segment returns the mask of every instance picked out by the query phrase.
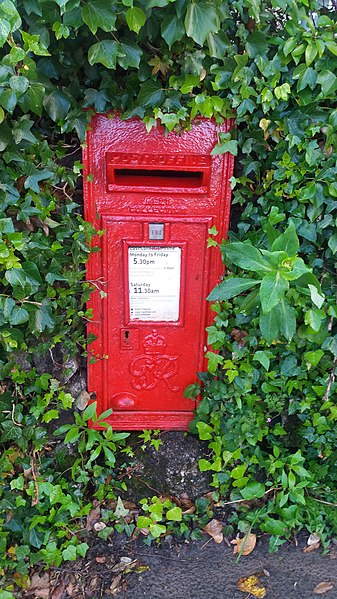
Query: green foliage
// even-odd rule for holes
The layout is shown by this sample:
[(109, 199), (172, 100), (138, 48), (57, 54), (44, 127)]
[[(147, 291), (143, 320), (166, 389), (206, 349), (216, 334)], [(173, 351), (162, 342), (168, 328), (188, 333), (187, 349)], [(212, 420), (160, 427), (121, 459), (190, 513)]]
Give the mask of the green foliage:
[(149, 545), (154, 541), (159, 542), (161, 537), (173, 534), (179, 538), (182, 537), (186, 539), (196, 540), (202, 538), (201, 528), (206, 525), (213, 516), (213, 512), (208, 500), (201, 498), (197, 500), (194, 505), (189, 501), (190, 507), (184, 510), (168, 497), (162, 497), (154, 496), (151, 498), (144, 499), (140, 501), (141, 508), (145, 515), (140, 514), (137, 518), (136, 530), (141, 531), (145, 536), (144, 542)]
[[(0, 501), (4, 516), (0, 541), (3, 554), (12, 567), (25, 573), (32, 558), (49, 565), (84, 554), (86, 549), (77, 534), (69, 539), (66, 524), (71, 518), (79, 525), (86, 512), (86, 488), (92, 483), (100, 497), (114, 461), (115, 448), (124, 441), (109, 429), (100, 434), (86, 427), (92, 407), (61, 431), (67, 436), (66, 446), (59, 439), (50, 451), (46, 432), (63, 410), (72, 410), (73, 402), (65, 388), (48, 373), (38, 374), (34, 362), (36, 355), (52, 354), (61, 342), (67, 356), (85, 352), (84, 323), (92, 314), (84, 308), (92, 285), (83, 283), (85, 265), (90, 249), (95, 250), (95, 230), (82, 220), (78, 180), (82, 166), (75, 156), (92, 111), (119, 110), (123, 117), (142, 117), (149, 131), (159, 119), (169, 132), (189, 127), (191, 119), (235, 117), (236, 128), (220, 136), (213, 154), (229, 152), (237, 156), (235, 175), (232, 179), (233, 203), (241, 212), (239, 223), (226, 242), (218, 239), (227, 269), (226, 279), (210, 294), (216, 319), (209, 329), (209, 374), (202, 374), (203, 390), (193, 430), (209, 443), (213, 456), (201, 461), (200, 469), (213, 471), (214, 485), (235, 500), (260, 500), (261, 508), (233, 515), (242, 531), (253, 523), (272, 535), (272, 547), (278, 547), (280, 535), (306, 525), (324, 535), (337, 527), (327, 505), (318, 512), (317, 499), (335, 502), (337, 315), (335, 269), (337, 243), (336, 228), (336, 128), (337, 53), (335, 12), (319, 1), (229, 0), (124, 0), (117, 4), (101, 0), (67, 1), (3, 0), (0, 6), (0, 347), (2, 479)], [(74, 465), (64, 466), (60, 455), (70, 447), (79, 452)], [(155, 435), (142, 438), (156, 446), (160, 439)], [(191, 397), (198, 395), (198, 385), (192, 385)], [(68, 477), (79, 481), (70, 490)], [(164, 517), (158, 525), (168, 527)], [(212, 236), (208, 245), (218, 244)]]

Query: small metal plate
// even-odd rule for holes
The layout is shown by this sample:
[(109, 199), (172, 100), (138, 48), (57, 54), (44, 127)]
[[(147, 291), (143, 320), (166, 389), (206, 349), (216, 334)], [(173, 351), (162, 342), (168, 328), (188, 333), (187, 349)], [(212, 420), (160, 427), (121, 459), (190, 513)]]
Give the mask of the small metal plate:
[(150, 223), (149, 226), (149, 240), (163, 240), (164, 238), (164, 224), (154, 223)]

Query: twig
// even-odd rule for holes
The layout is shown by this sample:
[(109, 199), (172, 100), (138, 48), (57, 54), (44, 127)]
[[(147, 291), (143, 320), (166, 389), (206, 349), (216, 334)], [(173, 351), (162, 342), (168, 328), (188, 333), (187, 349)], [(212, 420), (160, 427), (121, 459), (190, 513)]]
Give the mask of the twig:
[(16, 406), (17, 405), (13, 404), (11, 415), (11, 419), (14, 425), (18, 426), (19, 427), (23, 427), (23, 425), (15, 421), (14, 415)]
[(335, 373), (337, 365), (337, 357), (335, 357), (334, 360), (332, 369), (329, 375), (327, 388), (326, 391), (326, 392), (323, 398), (323, 401), (328, 401), (329, 395), (330, 395), (331, 387), (332, 385), (335, 380)]
[(211, 537), (201, 546), (201, 550), (202, 549), (212, 541), (213, 537)]
[(336, 507), (337, 507), (337, 503), (328, 502), (328, 501), (321, 500), (313, 496), (311, 496), (314, 500), (320, 503), (331, 506)]
[(30, 461), (31, 465), (32, 475), (34, 483), (34, 495), (31, 503), (32, 507), (38, 504), (39, 502), (39, 492), (36, 474), (35, 469), (35, 452), (33, 452), (33, 457), (32, 455)]

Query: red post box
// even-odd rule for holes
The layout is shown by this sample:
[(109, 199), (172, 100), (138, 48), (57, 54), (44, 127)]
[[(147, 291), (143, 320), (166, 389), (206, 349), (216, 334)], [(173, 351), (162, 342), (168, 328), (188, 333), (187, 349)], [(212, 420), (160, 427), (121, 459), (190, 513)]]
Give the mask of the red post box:
[(184, 388), (196, 380), (196, 373), (205, 368), (204, 357), (206, 338), (205, 327), (213, 320), (205, 298), (219, 280), (223, 270), (219, 249), (212, 247), (207, 249), (208, 230), (215, 225), (220, 239), (227, 234), (230, 208), (230, 179), (233, 168), (233, 158), (230, 154), (212, 156), (211, 151), (217, 143), (219, 131), (229, 131), (230, 121), (220, 126), (210, 120), (195, 121), (191, 130), (166, 135), (162, 127), (158, 126), (147, 133), (143, 122), (137, 119), (124, 121), (110, 115), (95, 115), (92, 120), (84, 155), (85, 172), (84, 181), (86, 219), (105, 232), (99, 240), (101, 251), (91, 255), (87, 269), (88, 279), (96, 287), (89, 304), (93, 311), (93, 319), (87, 328), (97, 339), (89, 345), (89, 352), (96, 357), (88, 362), (88, 389), (96, 394), (99, 414), (111, 407), (114, 413), (106, 420), (116, 429), (137, 429), (152, 428), (185, 430), (193, 416), (195, 401), (183, 397)]

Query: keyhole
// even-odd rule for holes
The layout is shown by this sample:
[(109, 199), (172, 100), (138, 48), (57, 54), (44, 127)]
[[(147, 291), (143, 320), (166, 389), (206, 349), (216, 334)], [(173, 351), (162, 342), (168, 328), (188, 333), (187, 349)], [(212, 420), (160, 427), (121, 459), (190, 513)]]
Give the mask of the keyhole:
[(125, 335), (125, 336), (126, 341), (129, 337), (130, 333), (127, 329), (124, 333)]

